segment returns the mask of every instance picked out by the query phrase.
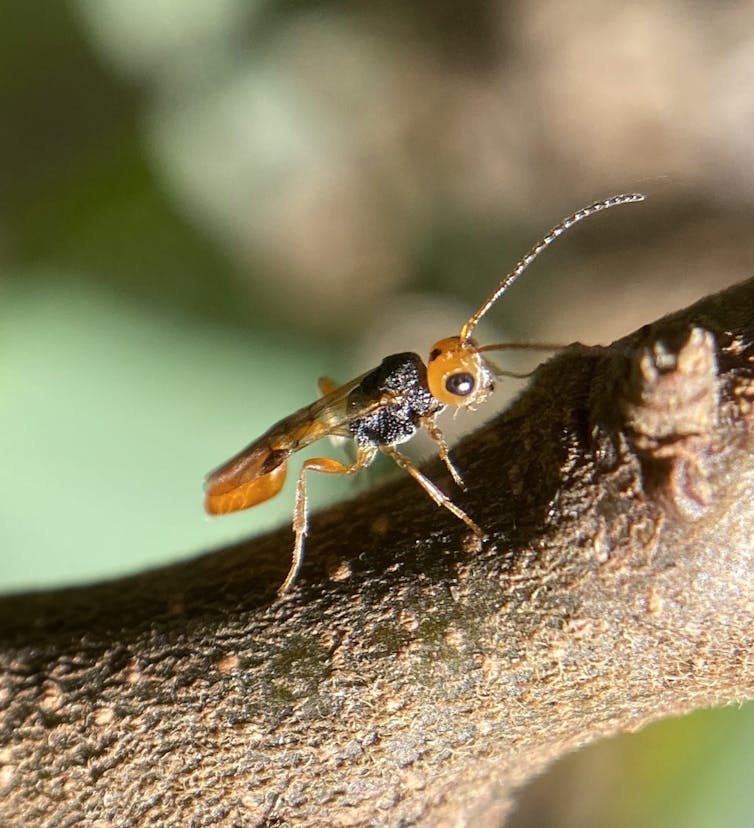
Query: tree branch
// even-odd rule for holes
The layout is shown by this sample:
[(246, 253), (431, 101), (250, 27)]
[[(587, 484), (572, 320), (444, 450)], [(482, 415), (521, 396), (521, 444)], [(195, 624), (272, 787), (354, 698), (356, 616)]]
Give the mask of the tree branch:
[[(507, 411), (452, 451), (469, 487), (453, 499), (491, 534), (482, 546), (411, 481), (401, 477), (314, 518), (303, 571), (291, 595), (279, 601), (274, 594), (289, 565), (291, 537), (288, 529), (187, 562), (122, 580), (74, 589), (4, 598), (0, 603), (0, 823), (4, 825), (280, 825), (498, 825), (515, 790), (553, 759), (596, 738), (697, 708), (750, 698), (754, 689), (753, 476), (752, 446), (754, 279), (647, 327), (605, 349), (572, 346), (539, 368), (528, 388)], [(439, 462), (427, 470), (448, 491), (454, 490)]]

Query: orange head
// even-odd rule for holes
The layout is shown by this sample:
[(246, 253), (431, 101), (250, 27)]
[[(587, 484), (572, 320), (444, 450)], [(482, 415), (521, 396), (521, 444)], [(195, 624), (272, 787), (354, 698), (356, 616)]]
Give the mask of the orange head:
[(536, 258), (545, 249), (557, 238), (578, 222), (598, 212), (623, 204), (644, 201), (644, 195), (635, 193), (614, 196), (594, 203), (571, 214), (554, 227), (523, 256), (515, 266), (500, 282), (480, 307), (463, 326), (459, 335), (440, 340), (432, 347), (427, 366), (427, 376), (429, 388), (433, 396), (443, 404), (464, 407), (472, 406), (483, 401), (493, 389), (495, 373), (506, 374), (484, 359), (481, 352), (516, 347), (508, 343), (479, 347), (471, 337), (472, 332), (481, 319)]
[(427, 367), (427, 381), (432, 395), (443, 404), (465, 407), (477, 404), (483, 401), (494, 388), (494, 373), (491, 366), (483, 357), (473, 339), (462, 340), (460, 336), (454, 336), (437, 341), (430, 352)]

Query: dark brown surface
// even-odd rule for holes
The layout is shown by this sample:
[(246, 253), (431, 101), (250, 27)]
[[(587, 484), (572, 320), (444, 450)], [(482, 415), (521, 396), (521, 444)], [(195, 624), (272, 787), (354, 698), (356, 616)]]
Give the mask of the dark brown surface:
[[(569, 348), (539, 369), (526, 391), (511, 408), (452, 452), (470, 488), (455, 500), (492, 535), (482, 547), (454, 517), (435, 507), (412, 480), (401, 478), (313, 518), (304, 570), (291, 594), (279, 600), (274, 593), (289, 565), (291, 534), (285, 530), (183, 564), (118, 581), (56, 592), (15, 596), (0, 600), (0, 825), (498, 825), (516, 788), (561, 754), (597, 738), (695, 708), (752, 697), (754, 621), (752, 514), (752, 441), (754, 279), (644, 329), (606, 349)], [(450, 491), (446, 472), (435, 462), (429, 473)]]

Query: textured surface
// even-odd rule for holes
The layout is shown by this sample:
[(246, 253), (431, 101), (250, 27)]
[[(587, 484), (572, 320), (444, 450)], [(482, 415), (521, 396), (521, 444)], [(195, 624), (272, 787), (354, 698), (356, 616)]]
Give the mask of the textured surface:
[[(289, 562), (290, 534), (284, 531), (171, 568), (116, 582), (53, 593), (17, 596), (0, 601), (0, 825), (23, 825), (498, 825), (516, 787), (558, 755), (596, 738), (697, 707), (748, 698), (754, 694), (751, 646), (754, 635), (751, 430), (754, 387), (750, 342), (754, 337), (754, 280), (602, 349), (570, 348), (542, 367), (514, 406), (452, 453), (470, 489), (455, 500), (492, 535), (482, 546), (409, 480), (402, 478), (313, 518), (305, 565), (293, 594), (277, 601), (275, 591)], [(445, 472), (435, 463), (429, 473), (450, 491)]]

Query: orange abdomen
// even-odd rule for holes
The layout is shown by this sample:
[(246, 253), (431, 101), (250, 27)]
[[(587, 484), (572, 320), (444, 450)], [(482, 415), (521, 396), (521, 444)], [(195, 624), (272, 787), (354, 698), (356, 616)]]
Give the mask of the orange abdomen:
[(206, 512), (213, 515), (224, 514), (252, 507), (271, 498), (279, 492), (285, 480), (288, 463), (284, 462), (268, 473), (234, 485), (234, 479), (223, 476), (213, 480), (211, 477), (206, 486), (205, 507)]

